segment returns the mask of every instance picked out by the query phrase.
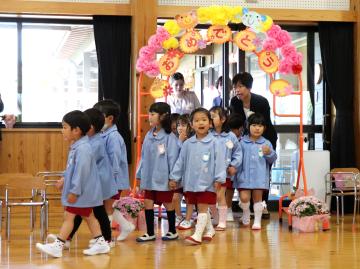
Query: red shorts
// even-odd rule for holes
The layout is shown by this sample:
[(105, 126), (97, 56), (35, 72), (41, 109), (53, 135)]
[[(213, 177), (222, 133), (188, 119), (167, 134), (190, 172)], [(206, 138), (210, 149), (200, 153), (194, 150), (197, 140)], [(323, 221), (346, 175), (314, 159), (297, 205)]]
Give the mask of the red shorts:
[(174, 189), (174, 193), (184, 194), (183, 193), (183, 188), (179, 188), (175, 190)]
[(233, 187), (233, 183), (230, 178), (226, 178), (226, 182), (220, 185), (223, 187), (226, 187), (226, 189), (234, 189)]
[(88, 208), (71, 207), (67, 206), (64, 210), (70, 213), (74, 213), (73, 214), (82, 216), (83, 217), (89, 217), (91, 214), (93, 210), (93, 208), (92, 207)]
[(118, 190), (118, 193), (111, 197), (110, 199), (119, 200), (121, 195), (122, 190)]
[(189, 204), (216, 204), (216, 200), (217, 198), (216, 193), (208, 191), (204, 191), (206, 192), (185, 192), (186, 203)]
[(174, 191), (161, 191), (145, 190), (144, 197), (144, 199), (153, 200), (155, 204), (161, 205), (163, 203), (171, 203), (173, 198)]

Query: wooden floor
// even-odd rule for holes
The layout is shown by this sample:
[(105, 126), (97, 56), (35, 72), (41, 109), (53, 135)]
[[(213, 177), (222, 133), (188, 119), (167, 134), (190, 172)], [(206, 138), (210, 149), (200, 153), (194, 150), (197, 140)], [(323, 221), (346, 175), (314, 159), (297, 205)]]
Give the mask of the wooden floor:
[[(334, 223), (336, 217), (333, 217), (331, 230), (326, 232), (303, 234), (288, 231), (286, 221), (282, 226), (278, 223), (276, 213), (272, 214), (271, 219), (263, 222), (263, 229), (259, 231), (252, 231), (248, 228), (239, 228), (237, 222), (231, 223), (225, 232), (218, 232), (212, 242), (197, 246), (185, 246), (182, 239), (191, 233), (191, 231), (180, 232), (180, 240), (173, 242), (163, 242), (159, 239), (154, 242), (139, 244), (135, 242), (135, 237), (143, 233), (138, 231), (131, 234), (126, 241), (119, 243), (111, 250), (111, 254), (88, 257), (82, 255), (82, 251), (87, 245), (90, 235), (85, 224), (82, 226), (78, 235), (73, 241), (70, 251), (64, 249), (64, 257), (59, 259), (49, 258), (39, 253), (35, 247), (35, 243), (40, 241), (38, 228), (34, 233), (30, 234), (28, 216), (23, 212), (13, 214), (12, 222), (11, 241), (7, 242), (5, 238), (3, 228), (0, 249), (1, 255), (0, 268), (73, 268), (99, 268), (136, 268), (275, 268), (360, 268), (360, 217), (356, 226), (351, 226), (351, 216), (347, 216), (339, 226)], [(56, 233), (61, 223), (61, 212), (51, 215), (50, 224), (50, 232)], [(159, 222), (157, 229), (159, 234), (167, 227), (166, 220)]]

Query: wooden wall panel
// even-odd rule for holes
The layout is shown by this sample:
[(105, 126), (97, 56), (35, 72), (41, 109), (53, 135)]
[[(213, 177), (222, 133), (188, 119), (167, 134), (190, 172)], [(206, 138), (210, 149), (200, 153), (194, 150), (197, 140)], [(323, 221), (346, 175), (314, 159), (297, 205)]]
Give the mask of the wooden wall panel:
[(0, 143), (0, 159), (1, 163), (0, 168), (0, 173), (9, 172), (26, 172), (34, 174), (40, 171), (53, 171), (64, 170), (66, 163), (66, 161), (69, 144), (63, 140), (63, 139), (60, 129), (15, 129), (2, 129), (2, 140)]
[(121, 15), (119, 16), (131, 15), (131, 11), (130, 4), (112, 4), (90, 3), (79, 3), (57, 2), (35, 1), (13, 0), (0, 0), (0, 13), (25, 14), (32, 14), (55, 15), (82, 15), (86, 16), (91, 15)]

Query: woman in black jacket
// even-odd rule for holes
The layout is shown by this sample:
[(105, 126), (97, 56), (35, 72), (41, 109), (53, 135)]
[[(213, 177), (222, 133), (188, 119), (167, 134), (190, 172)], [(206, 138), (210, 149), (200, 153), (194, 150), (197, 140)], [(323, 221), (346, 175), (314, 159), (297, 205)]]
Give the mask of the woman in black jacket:
[[(266, 129), (263, 136), (270, 141), (275, 151), (276, 148), (277, 134), (273, 125), (271, 121), (270, 114), (270, 107), (267, 99), (260, 95), (255, 94), (251, 92), (253, 81), (251, 74), (244, 72), (235, 75), (232, 81), (236, 96), (231, 99), (230, 106), (231, 113), (237, 113), (241, 115), (246, 120), (251, 114), (255, 113), (259, 113), (263, 115), (265, 119), (266, 123)], [(248, 129), (245, 123), (244, 129), (246, 134)]]
[[(270, 114), (270, 106), (268, 100), (262, 96), (252, 93), (251, 94), (251, 90), (253, 82), (253, 78), (250, 73), (243, 72), (235, 75), (232, 81), (232, 84), (235, 91), (236, 96), (231, 99), (230, 106), (231, 113), (239, 113), (243, 119), (246, 119), (244, 126), (244, 131), (245, 135), (248, 132), (247, 119), (250, 115), (254, 113), (258, 113), (262, 114), (265, 119), (266, 124), (266, 128), (262, 136), (270, 141), (272, 145), (274, 150), (276, 150), (277, 134), (275, 129), (271, 121)], [(263, 200), (268, 201), (269, 191), (263, 193)], [(263, 214), (263, 218), (269, 218), (270, 216), (268, 212), (264, 210)]]

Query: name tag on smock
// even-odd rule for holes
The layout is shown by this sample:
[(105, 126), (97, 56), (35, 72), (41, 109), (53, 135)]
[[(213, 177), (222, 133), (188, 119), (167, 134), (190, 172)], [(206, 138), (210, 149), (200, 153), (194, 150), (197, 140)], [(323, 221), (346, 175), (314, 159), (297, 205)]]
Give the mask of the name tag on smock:
[(263, 152), (261, 147), (259, 147), (258, 154), (260, 158), (264, 156)]
[(210, 158), (210, 153), (204, 153), (202, 157), (202, 159), (204, 162), (208, 162)]
[(230, 140), (228, 140), (225, 144), (228, 149), (232, 149), (234, 146), (233, 142)]
[(161, 155), (165, 153), (165, 145), (163, 144), (159, 144), (158, 147), (158, 153)]

